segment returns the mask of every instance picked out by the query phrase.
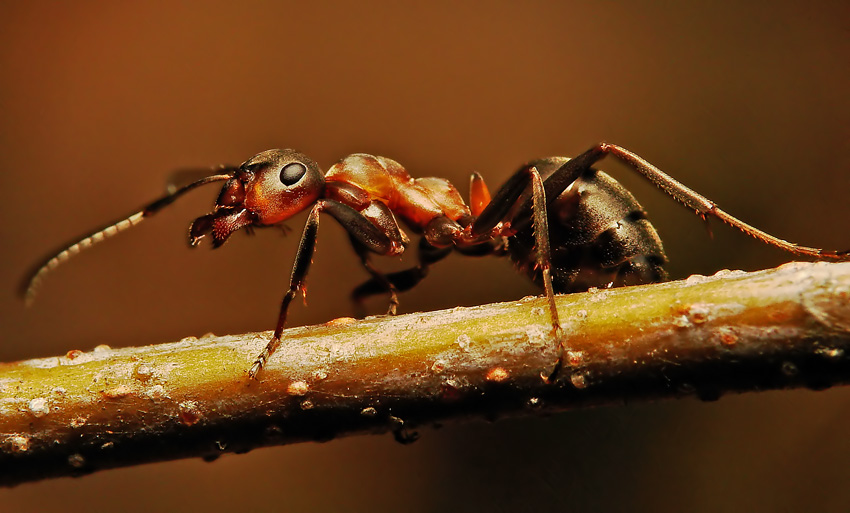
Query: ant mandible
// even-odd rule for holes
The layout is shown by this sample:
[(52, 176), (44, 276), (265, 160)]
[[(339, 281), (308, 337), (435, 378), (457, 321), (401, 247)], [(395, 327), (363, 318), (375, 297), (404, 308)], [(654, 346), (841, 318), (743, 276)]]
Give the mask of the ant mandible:
[[(289, 288), (283, 298), (274, 334), (248, 372), (255, 379), (280, 344), (290, 302), (306, 289), (305, 280), (313, 256), (321, 213), (330, 214), (347, 230), (355, 250), (371, 279), (353, 289), (352, 298), (359, 301), (370, 295), (389, 294), (389, 314), (396, 314), (399, 293), (415, 286), (427, 275), (428, 267), (454, 250), (466, 255), (509, 255), (518, 269), (544, 288), (560, 356), (548, 379), (554, 380), (564, 362), (565, 345), (553, 295), (587, 290), (592, 287), (613, 287), (658, 282), (668, 279), (663, 266), (667, 261), (660, 239), (635, 197), (607, 174), (590, 167), (610, 153), (705, 220), (712, 216), (763, 242), (797, 255), (823, 260), (850, 261), (850, 251), (834, 251), (800, 246), (774, 237), (729, 215), (713, 202), (685, 186), (634, 153), (616, 145), (600, 143), (575, 158), (551, 157), (524, 164), (492, 197), (479, 173), (471, 176), (469, 204), (465, 203), (455, 187), (445, 179), (432, 177), (413, 179), (400, 164), (388, 158), (354, 153), (335, 164), (323, 175), (317, 163), (295, 150), (269, 150), (256, 155), (237, 167), (222, 167), (219, 172), (178, 189), (125, 218), (87, 236), (50, 257), (28, 277), (23, 295), (29, 304), (46, 274), (81, 250), (141, 222), (192, 189), (214, 182), (226, 181), (211, 213), (195, 219), (189, 230), (189, 245), (195, 246), (210, 233), (214, 249), (222, 245), (233, 232), (245, 227), (275, 225), (306, 209), (309, 213), (292, 269)], [(371, 266), (370, 254), (400, 256), (410, 242), (397, 218), (421, 237), (418, 249), (418, 266), (386, 275)]]

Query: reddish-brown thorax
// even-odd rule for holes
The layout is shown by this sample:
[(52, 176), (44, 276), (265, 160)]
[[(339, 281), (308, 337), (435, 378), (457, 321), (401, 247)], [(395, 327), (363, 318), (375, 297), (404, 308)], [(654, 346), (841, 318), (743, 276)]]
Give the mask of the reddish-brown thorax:
[(470, 216), (470, 210), (455, 187), (447, 179), (430, 177), (413, 179), (398, 162), (384, 157), (361, 154), (353, 154), (334, 164), (325, 175), (326, 189), (325, 197), (359, 209), (375, 199), (385, 203), (391, 211), (403, 219), (412, 228), (421, 231), (433, 218), (443, 215), (454, 221)]

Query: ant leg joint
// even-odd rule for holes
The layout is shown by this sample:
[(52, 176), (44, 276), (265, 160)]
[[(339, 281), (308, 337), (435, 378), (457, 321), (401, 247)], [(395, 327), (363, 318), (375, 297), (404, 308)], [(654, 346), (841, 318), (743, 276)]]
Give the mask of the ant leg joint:
[(464, 228), (460, 226), (457, 222), (444, 215), (439, 215), (433, 219), (428, 223), (423, 231), (423, 236), (430, 245), (438, 248), (451, 246), (454, 242), (460, 239), (464, 233)]

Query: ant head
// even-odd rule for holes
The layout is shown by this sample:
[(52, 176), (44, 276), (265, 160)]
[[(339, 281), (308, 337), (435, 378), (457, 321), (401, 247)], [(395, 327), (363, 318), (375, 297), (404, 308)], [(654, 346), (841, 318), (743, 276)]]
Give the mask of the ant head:
[(189, 243), (195, 247), (207, 233), (212, 233), (214, 247), (221, 246), (233, 232), (250, 225), (267, 226), (281, 222), (309, 207), (322, 195), (324, 188), (323, 174), (316, 163), (301, 153), (289, 149), (283, 150), (276, 149), (259, 153), (241, 165), (223, 187), (212, 213), (195, 219), (190, 228)]

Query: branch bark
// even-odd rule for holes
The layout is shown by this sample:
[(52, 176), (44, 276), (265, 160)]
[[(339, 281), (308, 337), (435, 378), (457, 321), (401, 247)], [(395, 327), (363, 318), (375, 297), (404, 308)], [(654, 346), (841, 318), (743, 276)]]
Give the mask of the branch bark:
[(558, 296), (557, 303), (568, 339), (568, 364), (556, 384), (547, 384), (542, 378), (558, 358), (544, 298), (526, 298), (515, 302), (362, 320), (338, 319), (323, 325), (290, 329), (257, 383), (245, 373), (270, 336), (270, 332), (196, 339), (137, 348), (113, 349), (101, 345), (90, 352), (70, 351), (64, 356), (0, 364), (0, 484), (5, 485), (147, 462), (199, 456), (212, 460), (224, 452), (244, 452), (260, 446), (329, 439), (350, 434), (393, 432), (400, 441), (411, 441), (413, 427), (451, 420), (548, 413), (569, 408), (691, 395), (713, 401), (723, 393), (797, 387), (820, 389), (850, 381), (850, 264), (794, 263), (761, 272), (722, 271), (711, 277), (695, 276), (679, 282)]

